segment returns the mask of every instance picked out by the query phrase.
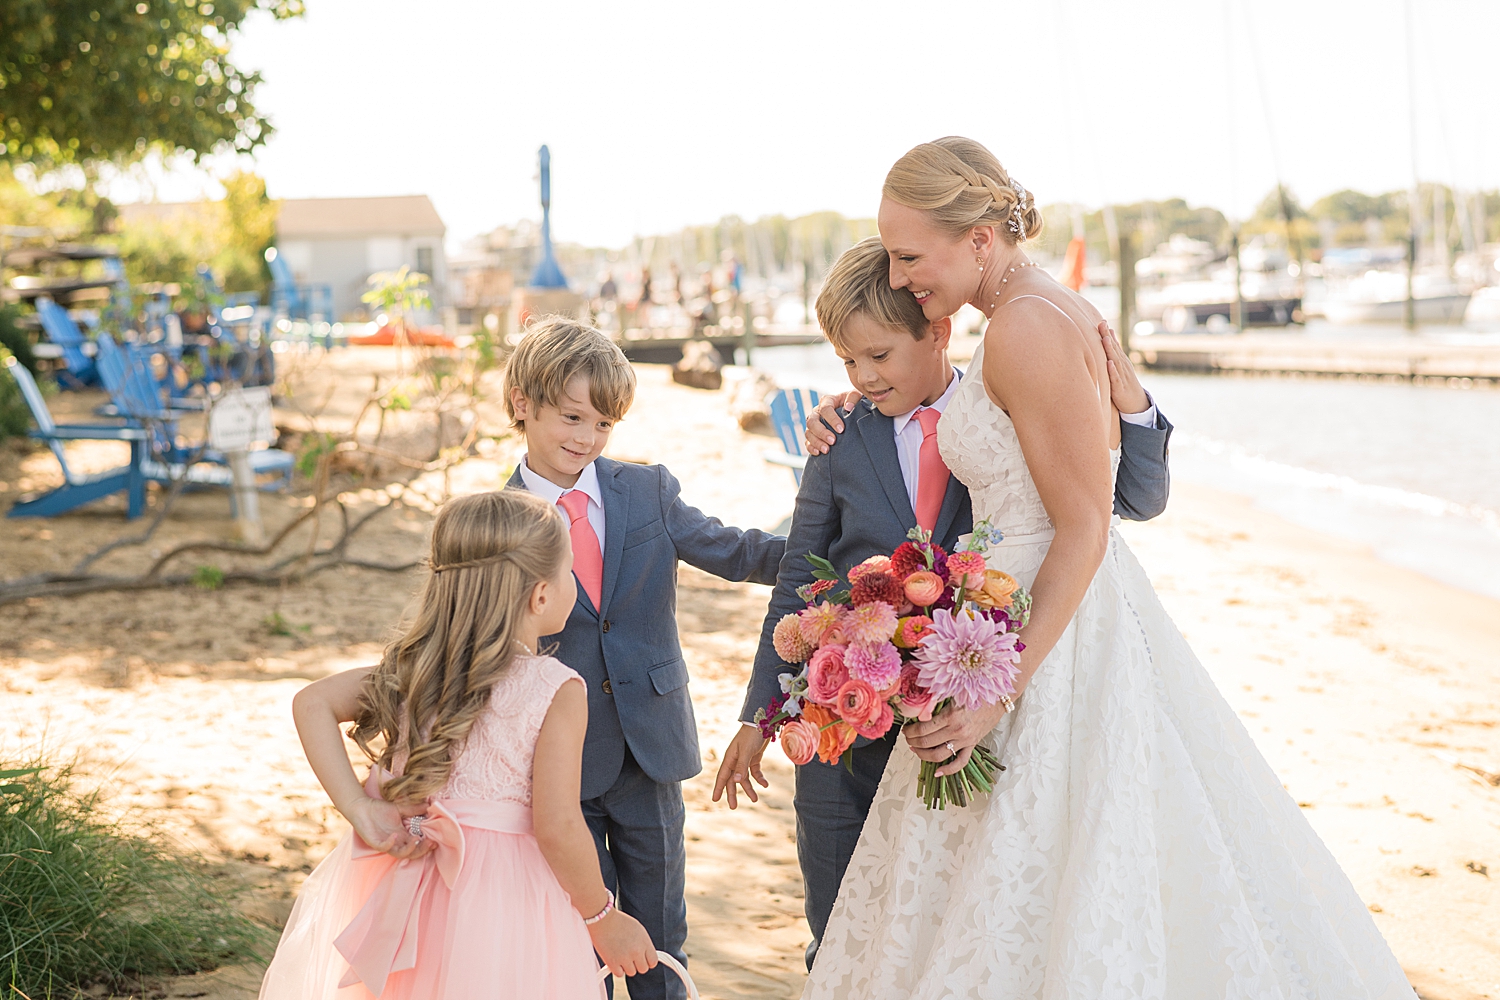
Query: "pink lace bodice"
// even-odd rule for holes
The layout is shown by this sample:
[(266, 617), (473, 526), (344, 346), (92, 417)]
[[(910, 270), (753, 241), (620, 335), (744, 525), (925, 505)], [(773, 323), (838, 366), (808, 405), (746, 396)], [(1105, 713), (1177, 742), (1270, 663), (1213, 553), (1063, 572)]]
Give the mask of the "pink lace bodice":
[(454, 764), (441, 798), (475, 799), (516, 802), (530, 807), (532, 801), (532, 770), (537, 739), (545, 716), (559, 687), (579, 675), (556, 658), (546, 656), (519, 656), (493, 689), (489, 709), (475, 723)]

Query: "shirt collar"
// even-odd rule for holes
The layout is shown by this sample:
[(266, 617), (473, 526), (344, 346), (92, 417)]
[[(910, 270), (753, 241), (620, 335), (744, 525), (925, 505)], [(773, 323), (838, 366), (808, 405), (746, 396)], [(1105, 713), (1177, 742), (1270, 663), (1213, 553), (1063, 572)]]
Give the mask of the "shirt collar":
[(544, 478), (530, 469), (525, 456), (523, 456), (519, 466), (519, 471), (527, 490), (553, 504), (557, 503), (563, 494), (574, 490), (583, 492), (602, 509), (602, 495), (595, 462), (590, 462), (581, 472), (575, 486), (570, 489), (562, 487)]
[[(951, 400), (959, 384), (961, 376), (955, 367), (945, 392), (928, 408), (937, 410), (940, 414), (944, 412)], [(894, 433), (900, 435), (919, 409), (924, 409), (920, 406), (893, 418), (894, 428)]]

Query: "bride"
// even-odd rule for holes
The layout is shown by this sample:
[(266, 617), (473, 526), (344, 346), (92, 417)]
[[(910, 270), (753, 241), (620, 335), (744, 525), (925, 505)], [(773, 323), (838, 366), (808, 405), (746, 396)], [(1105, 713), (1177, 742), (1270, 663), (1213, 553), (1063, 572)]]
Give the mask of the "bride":
[[(983, 342), (937, 429), (943, 460), (970, 489), (976, 521), (985, 517), (1005, 534), (989, 562), (1021, 579), (1034, 595), (1015, 710), (952, 711), (905, 729), (907, 747), (893, 751), (810, 974), (804, 998), (948, 1000), (952, 998), (1412, 998), (1415, 993), (1347, 878), (1301, 814), (1161, 605), (1144, 571), (1110, 523), (1119, 430), (1094, 308), (1034, 265), (1019, 245), (1041, 228), (1033, 200), (982, 145), (963, 138), (947, 138), (916, 147), (895, 163), (886, 180), (878, 221), (894, 287), (910, 289), (930, 320), (950, 316), (968, 301), (990, 318)], [(949, 761), (938, 773), (957, 771), (982, 739), (1007, 763), (992, 794), (967, 807), (928, 812), (914, 792), (920, 760)]]

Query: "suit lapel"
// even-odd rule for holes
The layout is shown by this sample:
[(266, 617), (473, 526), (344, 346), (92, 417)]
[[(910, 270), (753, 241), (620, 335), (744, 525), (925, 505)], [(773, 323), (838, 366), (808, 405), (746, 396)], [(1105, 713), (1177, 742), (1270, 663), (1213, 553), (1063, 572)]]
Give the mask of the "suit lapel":
[(935, 542), (947, 536), (963, 502), (966, 487), (950, 472), (949, 479), (943, 502), (933, 530), (933, 541)]
[(893, 420), (869, 407), (855, 422), (878, 479), (898, 519), (906, 526), (916, 525), (916, 517), (901, 474), (901, 467), (894, 439)]
[(619, 479), (619, 464), (601, 457), (596, 463), (605, 514), (606, 530), (603, 558), (603, 576), (601, 586), (601, 607), (598, 612), (601, 617), (608, 606), (619, 575), (629, 504), (629, 487)]

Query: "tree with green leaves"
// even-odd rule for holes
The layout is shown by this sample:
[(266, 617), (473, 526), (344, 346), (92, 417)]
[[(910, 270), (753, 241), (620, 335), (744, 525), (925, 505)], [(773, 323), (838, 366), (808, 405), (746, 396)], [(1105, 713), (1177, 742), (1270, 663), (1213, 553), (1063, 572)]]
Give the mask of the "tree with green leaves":
[(67, 164), (129, 163), (154, 150), (197, 157), (219, 150), (253, 151), (264, 143), (273, 130), (252, 102), (259, 74), (242, 72), (229, 61), (231, 38), (251, 12), (262, 9), (281, 19), (302, 14), (301, 0), (7, 0), (0, 7), (0, 162), (28, 162), (43, 172)]

